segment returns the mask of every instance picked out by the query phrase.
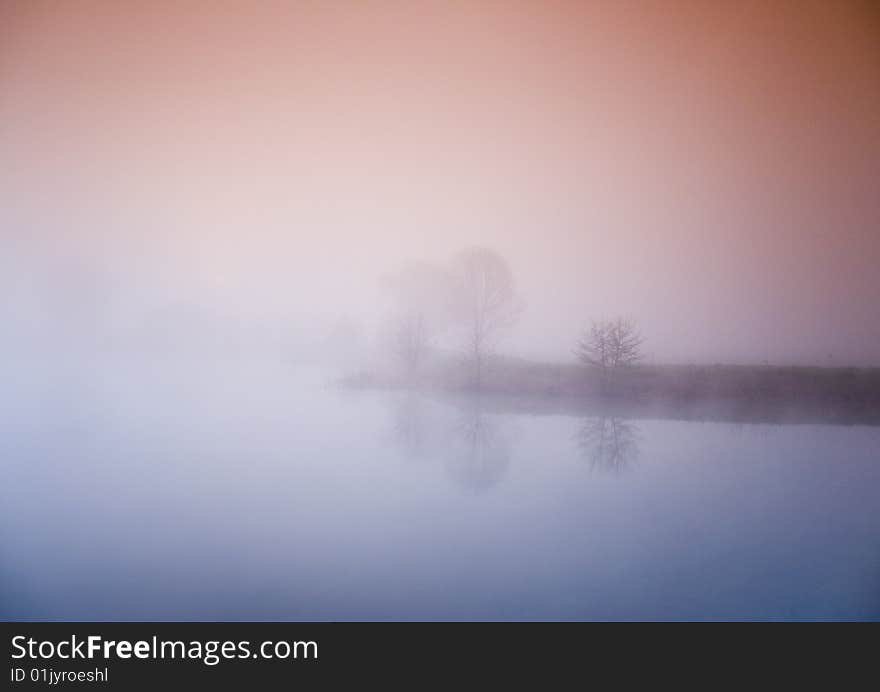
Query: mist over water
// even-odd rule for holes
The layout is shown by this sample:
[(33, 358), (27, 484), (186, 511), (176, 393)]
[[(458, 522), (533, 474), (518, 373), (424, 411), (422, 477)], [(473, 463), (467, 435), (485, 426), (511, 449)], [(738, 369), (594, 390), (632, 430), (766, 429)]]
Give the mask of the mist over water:
[(0, 492), (1, 614), (2, 619), (310, 619), (877, 618), (880, 614), (880, 524), (876, 511), (880, 486), (880, 428), (859, 426), (731, 424), (494, 412), (476, 398), (440, 398), (401, 392), (354, 392), (328, 385), (324, 375), (292, 364), (240, 363), (234, 369), (216, 361), (102, 360), (99, 373), (18, 373), (30, 386), (3, 389), (0, 437), (5, 479)]

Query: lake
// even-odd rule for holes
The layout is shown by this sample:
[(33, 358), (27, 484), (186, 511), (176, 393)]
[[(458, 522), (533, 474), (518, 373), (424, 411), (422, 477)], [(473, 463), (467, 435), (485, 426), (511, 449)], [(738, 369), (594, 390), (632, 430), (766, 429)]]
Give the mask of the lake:
[(96, 360), (63, 364), (5, 363), (0, 401), (0, 620), (281, 620), (880, 619), (880, 428), (867, 426), (738, 424), (570, 415), (499, 413), (476, 398), (446, 399), (403, 392), (349, 391), (332, 384), (332, 376), (284, 365), (238, 361)]

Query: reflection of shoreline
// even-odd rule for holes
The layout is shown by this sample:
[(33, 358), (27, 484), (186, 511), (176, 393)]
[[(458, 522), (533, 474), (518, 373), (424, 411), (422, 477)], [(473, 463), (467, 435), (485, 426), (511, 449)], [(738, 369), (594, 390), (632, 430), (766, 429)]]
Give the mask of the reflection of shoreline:
[(489, 491), (503, 479), (509, 465), (511, 448), (508, 435), (503, 423), (484, 411), (480, 397), (469, 399), (454, 407), (437, 406), (435, 402), (416, 393), (408, 393), (394, 402), (392, 433), (399, 449), (409, 459), (436, 458), (446, 469), (450, 477), (459, 485), (476, 493)]
[[(493, 414), (557, 415), (583, 417), (613, 416), (629, 420), (667, 420), (691, 422), (742, 423), (825, 425), (857, 425), (880, 426), (880, 406), (875, 410), (852, 413), (838, 412), (808, 403), (783, 405), (775, 403), (752, 404), (747, 402), (718, 399), (708, 399), (686, 402), (662, 399), (626, 400), (610, 397), (577, 397), (552, 395), (544, 396), (493, 394), (483, 394), (482, 398), (484, 411)], [(468, 395), (438, 392), (434, 396), (442, 400), (466, 399)]]
[(578, 444), (584, 457), (589, 461), (591, 469), (598, 471), (617, 472), (623, 471), (637, 460), (639, 454), (638, 439), (639, 432), (637, 427), (629, 422), (619, 418), (602, 416), (585, 420), (577, 435)]

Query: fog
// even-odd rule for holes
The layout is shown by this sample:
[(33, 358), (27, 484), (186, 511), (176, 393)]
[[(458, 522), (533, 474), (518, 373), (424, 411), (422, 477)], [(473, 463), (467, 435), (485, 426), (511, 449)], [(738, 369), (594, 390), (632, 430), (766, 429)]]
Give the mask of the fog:
[(536, 359), (570, 361), (575, 342), (591, 320), (623, 315), (639, 325), (651, 363), (880, 364), (880, 52), (877, 14), (865, 3), (780, 2), (708, 7), (702, 2), (619, 4), (498, 2), (226, 3), (207, 14), (199, 3), (13, 2), (0, 7), (0, 288), (5, 350), (100, 342), (103, 346), (326, 355), (328, 341), (377, 350), (392, 306), (383, 280), (412, 261), (446, 263), (465, 247), (490, 247), (509, 262), (524, 308), (498, 351)]
[(880, 368), (880, 347), (880, 17), (868, 2), (567, 2), (562, 0), (249, 2), (0, 1), (0, 538), (0, 620), (810, 619), (880, 619)]
[(103, 358), (98, 369), (63, 373), (53, 368), (35, 381), (19, 369), (4, 373), (0, 407), (0, 556), (0, 620), (123, 620), (694, 619), (875, 619), (880, 616), (878, 499), (880, 426), (701, 423), (600, 415), (537, 415), (527, 411), (505, 412), (472, 398), (449, 401), (400, 392), (350, 392), (324, 387), (314, 371), (250, 358), (234, 367), (224, 360), (120, 361)]

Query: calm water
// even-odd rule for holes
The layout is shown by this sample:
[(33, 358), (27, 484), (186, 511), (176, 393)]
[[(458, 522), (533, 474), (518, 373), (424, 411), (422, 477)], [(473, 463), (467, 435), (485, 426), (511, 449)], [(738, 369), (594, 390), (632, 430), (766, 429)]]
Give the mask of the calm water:
[(783, 426), (492, 414), (475, 401), (453, 403), (382, 392), (346, 392), (324, 385), (325, 378), (274, 365), (146, 361), (40, 368), (7, 366), (0, 401), (0, 619), (419, 619), (880, 618), (880, 428), (812, 425)]

